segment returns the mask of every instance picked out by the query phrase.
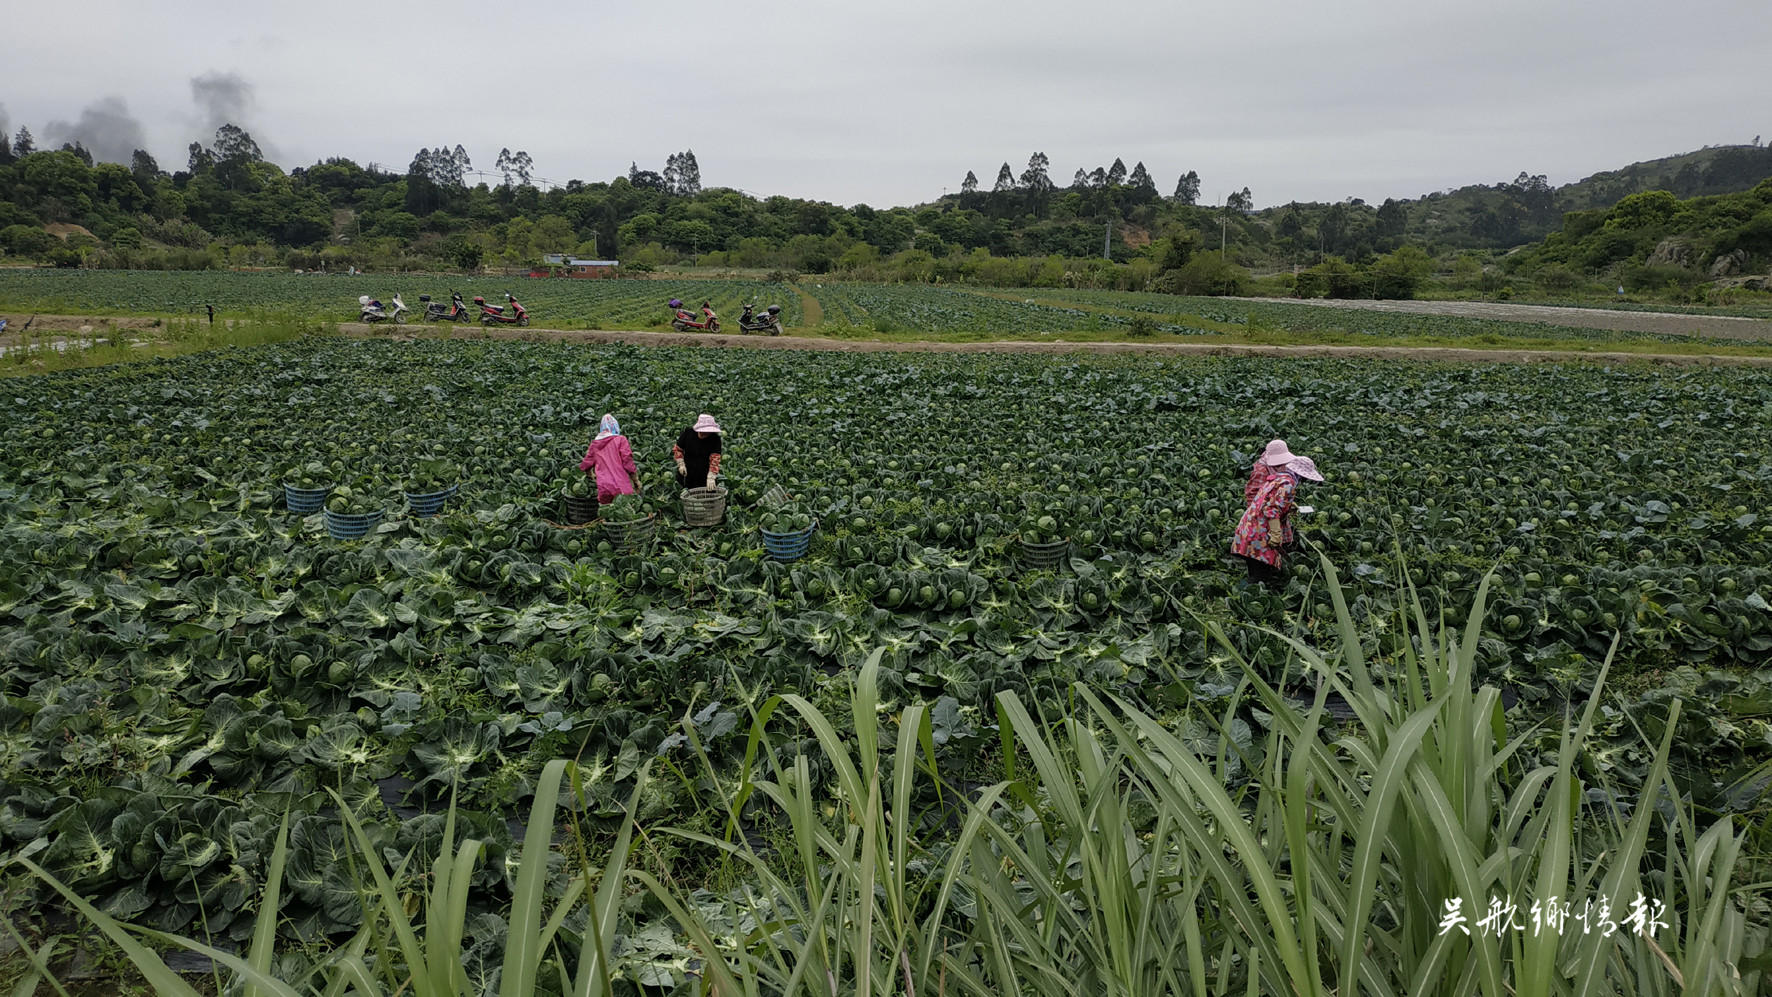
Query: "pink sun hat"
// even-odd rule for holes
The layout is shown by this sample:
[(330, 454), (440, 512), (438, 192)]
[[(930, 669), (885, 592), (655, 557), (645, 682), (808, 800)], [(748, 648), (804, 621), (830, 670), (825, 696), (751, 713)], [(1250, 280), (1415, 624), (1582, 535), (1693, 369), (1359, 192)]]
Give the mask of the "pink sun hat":
[(723, 433), (722, 429), (711, 415), (702, 412), (698, 417), (691, 430), (696, 432)]
[(1309, 457), (1293, 456), (1284, 466), (1285, 470), (1305, 479), (1320, 482), (1324, 480), (1323, 476), (1317, 469), (1313, 460)]
[(1271, 466), (1282, 466), (1297, 458), (1289, 450), (1287, 443), (1281, 439), (1274, 439), (1268, 443), (1258, 462)]

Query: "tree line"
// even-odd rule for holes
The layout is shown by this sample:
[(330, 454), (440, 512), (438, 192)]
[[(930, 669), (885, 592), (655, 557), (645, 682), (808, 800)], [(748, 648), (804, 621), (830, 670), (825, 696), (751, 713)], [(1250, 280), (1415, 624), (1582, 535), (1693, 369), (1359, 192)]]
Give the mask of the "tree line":
[[(632, 269), (683, 263), (911, 280), (974, 280), (1015, 285), (1084, 281), (1101, 286), (1239, 289), (1251, 270), (1296, 275), (1311, 269), (1329, 293), (1403, 293), (1413, 278), (1381, 281), (1379, 264), (1418, 275), (1425, 259), (1486, 274), (1501, 266), (1467, 256), (1540, 242), (1565, 228), (1568, 203), (1614, 181), (1609, 174), (1560, 189), (1539, 174), (1373, 205), (1354, 197), (1335, 203), (1292, 202), (1258, 210), (1247, 186), (1204, 205), (1197, 171), (1182, 171), (1166, 196), (1142, 160), (1076, 168), (1067, 185), (1058, 186), (1049, 156), (1035, 151), (1020, 171), (1003, 162), (988, 188), (969, 170), (957, 190), (917, 207), (876, 208), (778, 196), (763, 198), (705, 183), (694, 151), (673, 152), (657, 171), (632, 162), (626, 174), (606, 181), (548, 181), (526, 151), (502, 148), (488, 171), (477, 170), (461, 143), (419, 149), (403, 172), (337, 157), (287, 171), (266, 160), (252, 135), (228, 123), (207, 144), (192, 142), (181, 168), (167, 170), (140, 149), (128, 164), (98, 162), (78, 144), (41, 150), (27, 128), (0, 142), (0, 251), (6, 260), (85, 266), (185, 268), (255, 266), (307, 269), (529, 266), (551, 252), (620, 260)], [(1772, 173), (1772, 152), (1758, 145), (1695, 153), (1677, 166), (1687, 186), (1725, 185)], [(1551, 260), (1565, 268), (1617, 267), (1621, 260), (1590, 252)], [(1633, 242), (1634, 259), (1646, 267), (1669, 263)], [(1751, 266), (1755, 243), (1749, 238), (1730, 248), (1748, 254), (1734, 265)]]

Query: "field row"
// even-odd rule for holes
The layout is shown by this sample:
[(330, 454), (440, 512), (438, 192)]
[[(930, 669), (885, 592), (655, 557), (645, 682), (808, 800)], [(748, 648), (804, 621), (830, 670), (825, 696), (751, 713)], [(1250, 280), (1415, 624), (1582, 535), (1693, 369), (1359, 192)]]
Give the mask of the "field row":
[(451, 289), (501, 302), (506, 289), (520, 297), (538, 327), (659, 328), (670, 318), (666, 300), (680, 298), (693, 308), (708, 299), (731, 330), (744, 303), (781, 304), (786, 327), (803, 326), (802, 293), (818, 301), (823, 313), (817, 328), (890, 332), (1025, 335), (1057, 332), (1125, 330), (1136, 317), (1147, 317), (1158, 334), (1207, 335), (1247, 328), (1307, 335), (1316, 331), (1371, 338), (1481, 339), (1490, 342), (1524, 339), (1687, 342), (1692, 337), (1601, 330), (1467, 317), (1324, 308), (1282, 301), (1236, 301), (1133, 292), (1036, 289), (1001, 291), (940, 286), (825, 283), (809, 279), (796, 286), (750, 281), (700, 280), (587, 280), (510, 278), (203, 272), (37, 270), (0, 269), (0, 307), (15, 312), (195, 314), (211, 303), (225, 316), (266, 310), (346, 321), (355, 318), (355, 298), (362, 293), (385, 300), (397, 291), (416, 312), (421, 292), (446, 302)]

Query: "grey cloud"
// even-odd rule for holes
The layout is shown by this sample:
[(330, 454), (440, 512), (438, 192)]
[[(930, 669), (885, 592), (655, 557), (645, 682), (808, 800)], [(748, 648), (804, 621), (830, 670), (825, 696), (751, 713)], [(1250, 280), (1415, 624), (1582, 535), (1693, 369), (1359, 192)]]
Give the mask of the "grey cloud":
[(4, 104), (0, 104), (0, 139), (9, 142), (12, 134), (10, 127), (10, 121)]
[(128, 164), (135, 150), (145, 148), (147, 143), (143, 126), (130, 112), (121, 96), (109, 96), (98, 100), (84, 108), (75, 122), (51, 121), (45, 127), (45, 147), (56, 147), (69, 143), (76, 143), (86, 148), (97, 161)]

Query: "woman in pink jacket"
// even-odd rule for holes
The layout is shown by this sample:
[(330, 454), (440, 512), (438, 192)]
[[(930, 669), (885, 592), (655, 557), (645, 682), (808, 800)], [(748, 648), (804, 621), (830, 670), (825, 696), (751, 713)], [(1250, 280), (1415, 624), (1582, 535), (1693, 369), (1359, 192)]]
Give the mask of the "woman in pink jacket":
[(619, 495), (637, 493), (633, 479), (637, 471), (628, 439), (622, 435), (619, 424), (612, 414), (605, 414), (601, 419), (599, 433), (591, 442), (580, 465), (581, 471), (595, 474), (599, 504), (609, 504)]

